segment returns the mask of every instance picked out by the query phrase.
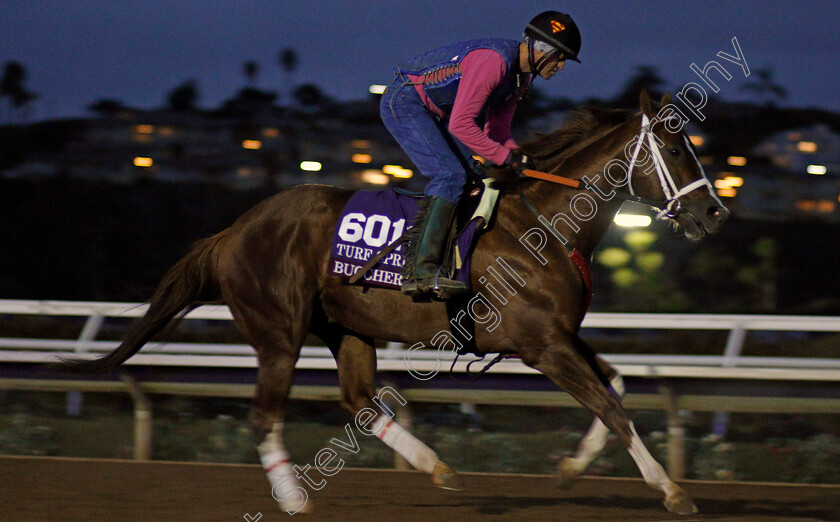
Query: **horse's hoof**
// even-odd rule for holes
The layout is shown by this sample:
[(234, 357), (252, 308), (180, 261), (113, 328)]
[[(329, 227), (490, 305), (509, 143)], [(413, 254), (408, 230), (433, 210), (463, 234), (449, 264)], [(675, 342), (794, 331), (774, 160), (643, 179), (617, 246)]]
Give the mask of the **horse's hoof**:
[(685, 491), (681, 489), (678, 489), (665, 498), (664, 503), (667, 510), (671, 513), (683, 515), (695, 514), (698, 513), (698, 509)]
[(570, 458), (563, 458), (558, 465), (556, 473), (558, 487), (562, 489), (569, 489), (576, 483), (580, 474), (579, 471)]
[(433, 471), (432, 476), (433, 483), (438, 487), (449, 490), (458, 491), (462, 491), (465, 489), (463, 483), (458, 475), (447, 465), (442, 460), (438, 460)]

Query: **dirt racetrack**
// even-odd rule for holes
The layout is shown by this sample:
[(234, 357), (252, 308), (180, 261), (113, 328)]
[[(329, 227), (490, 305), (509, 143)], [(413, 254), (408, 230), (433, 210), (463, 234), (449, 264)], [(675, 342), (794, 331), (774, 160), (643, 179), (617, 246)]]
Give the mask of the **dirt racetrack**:
[[(666, 513), (658, 494), (637, 479), (582, 479), (571, 490), (558, 490), (551, 476), (462, 474), (467, 490), (459, 493), (436, 489), (427, 476), (414, 472), (341, 469), (319, 492), (308, 488), (314, 512), (311, 516), (298, 515), (297, 520), (398, 520), (402, 522), (425, 520), (557, 520), (564, 521), (607, 520), (730, 520), (840, 520), (840, 486), (811, 486), (685, 481), (683, 485), (700, 509), (700, 515), (681, 517)], [(263, 520), (287, 520), (288, 514), (281, 512), (270, 496), (269, 485), (258, 465), (229, 465), (26, 457), (0, 457), (0, 521), (46, 521), (222, 521)]]

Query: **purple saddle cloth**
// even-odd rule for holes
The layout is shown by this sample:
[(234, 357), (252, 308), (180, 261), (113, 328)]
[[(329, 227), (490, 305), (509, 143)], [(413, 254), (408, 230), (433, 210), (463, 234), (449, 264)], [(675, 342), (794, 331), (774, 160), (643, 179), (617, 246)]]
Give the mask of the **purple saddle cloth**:
[[(392, 189), (377, 191), (357, 191), (346, 204), (339, 219), (332, 245), (328, 273), (347, 279), (364, 266), (370, 258), (402, 235), (414, 222), (420, 196), (399, 193)], [(406, 248), (401, 244), (370, 269), (357, 284), (399, 289), (402, 281), (401, 271), (405, 263), (404, 253)], [(472, 219), (456, 236), (457, 249), (461, 258), (459, 268), (455, 270), (454, 278), (470, 286), (470, 260), (479, 219)]]

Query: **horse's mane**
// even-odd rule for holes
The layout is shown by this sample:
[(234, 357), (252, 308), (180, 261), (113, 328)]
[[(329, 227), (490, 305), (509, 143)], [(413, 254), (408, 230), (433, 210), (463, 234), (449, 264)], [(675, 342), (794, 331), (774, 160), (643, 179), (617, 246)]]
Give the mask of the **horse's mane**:
[[(610, 109), (594, 105), (590, 105), (576, 109), (570, 113), (561, 127), (551, 133), (539, 133), (524, 143), (520, 144), (520, 150), (525, 154), (543, 162), (550, 160), (551, 165), (558, 165), (604, 131), (626, 121), (633, 115), (633, 111), (618, 109)], [(494, 179), (493, 188), (497, 188), (505, 192), (509, 192), (519, 184), (527, 180), (511, 169), (494, 169), (490, 174)]]

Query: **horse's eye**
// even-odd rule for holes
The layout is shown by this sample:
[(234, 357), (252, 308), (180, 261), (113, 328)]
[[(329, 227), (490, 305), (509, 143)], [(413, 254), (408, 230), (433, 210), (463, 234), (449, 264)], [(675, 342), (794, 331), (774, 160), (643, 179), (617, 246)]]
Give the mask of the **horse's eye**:
[(680, 153), (680, 150), (676, 148), (671, 148), (670, 150), (669, 148), (669, 152), (674, 158), (679, 157)]

